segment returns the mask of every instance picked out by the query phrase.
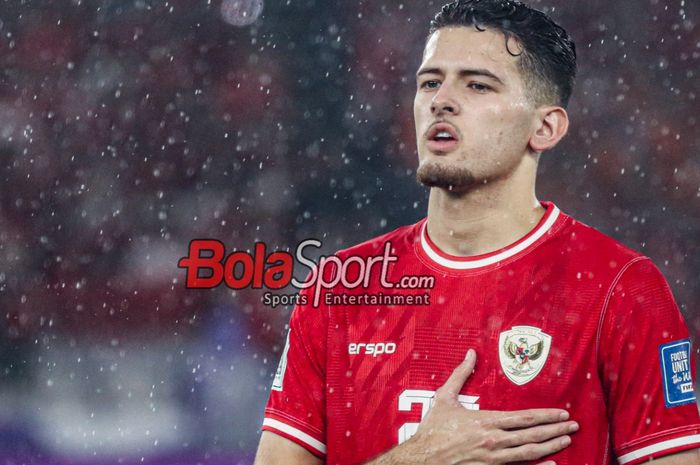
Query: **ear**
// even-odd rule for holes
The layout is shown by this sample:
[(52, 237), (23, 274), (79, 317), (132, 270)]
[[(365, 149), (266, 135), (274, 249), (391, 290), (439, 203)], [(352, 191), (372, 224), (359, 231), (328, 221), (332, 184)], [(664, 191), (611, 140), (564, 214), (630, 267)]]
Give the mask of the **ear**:
[(536, 130), (530, 138), (529, 143), (530, 148), (535, 152), (543, 152), (552, 148), (563, 138), (567, 131), (569, 126), (568, 114), (564, 108), (556, 106), (538, 108), (538, 117)]

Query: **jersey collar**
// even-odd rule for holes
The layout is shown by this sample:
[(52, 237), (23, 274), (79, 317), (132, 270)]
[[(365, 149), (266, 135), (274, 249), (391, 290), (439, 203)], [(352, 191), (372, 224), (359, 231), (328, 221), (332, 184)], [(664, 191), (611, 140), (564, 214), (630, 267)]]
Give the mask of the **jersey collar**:
[(532, 246), (550, 230), (560, 216), (560, 211), (552, 202), (541, 202), (546, 209), (545, 214), (534, 228), (519, 240), (499, 250), (485, 254), (467, 257), (461, 257), (448, 254), (442, 251), (432, 242), (427, 233), (427, 219), (423, 221), (420, 230), (419, 248), (427, 258), (442, 267), (455, 270), (472, 270), (486, 267), (496, 264), (516, 255)]

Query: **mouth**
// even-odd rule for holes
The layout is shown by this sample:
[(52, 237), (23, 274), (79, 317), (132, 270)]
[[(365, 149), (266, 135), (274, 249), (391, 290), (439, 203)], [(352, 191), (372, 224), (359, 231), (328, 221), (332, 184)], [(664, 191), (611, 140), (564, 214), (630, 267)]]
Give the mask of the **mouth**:
[(450, 124), (444, 122), (435, 124), (432, 126), (426, 135), (427, 143), (427, 147), (430, 151), (438, 153), (446, 153), (456, 148), (459, 142), (459, 135), (455, 127)]

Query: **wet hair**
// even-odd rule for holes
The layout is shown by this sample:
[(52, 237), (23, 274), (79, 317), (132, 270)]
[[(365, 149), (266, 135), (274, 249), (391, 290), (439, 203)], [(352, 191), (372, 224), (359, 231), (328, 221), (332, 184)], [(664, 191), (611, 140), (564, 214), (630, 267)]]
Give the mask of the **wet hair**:
[[(454, 26), (469, 26), (481, 31), (488, 29), (498, 30), (505, 36), (506, 48), (511, 55), (519, 57), (518, 64), (525, 83), (530, 91), (531, 97), (536, 104), (555, 104), (567, 107), (572, 91), (576, 73), (576, 54), (574, 42), (565, 30), (544, 13), (515, 0), (457, 0), (443, 6), (430, 23), (430, 36), (440, 28)], [(519, 46), (513, 52), (509, 43), (514, 38)]]

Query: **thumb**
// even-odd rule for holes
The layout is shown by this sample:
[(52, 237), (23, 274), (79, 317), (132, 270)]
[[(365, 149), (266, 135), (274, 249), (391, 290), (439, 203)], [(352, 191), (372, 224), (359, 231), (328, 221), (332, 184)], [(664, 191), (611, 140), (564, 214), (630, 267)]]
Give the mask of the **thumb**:
[(468, 378), (474, 370), (476, 359), (476, 353), (473, 349), (469, 349), (463, 362), (458, 365), (453, 371), (449, 377), (440, 389), (445, 395), (451, 398), (457, 398), (459, 392)]

